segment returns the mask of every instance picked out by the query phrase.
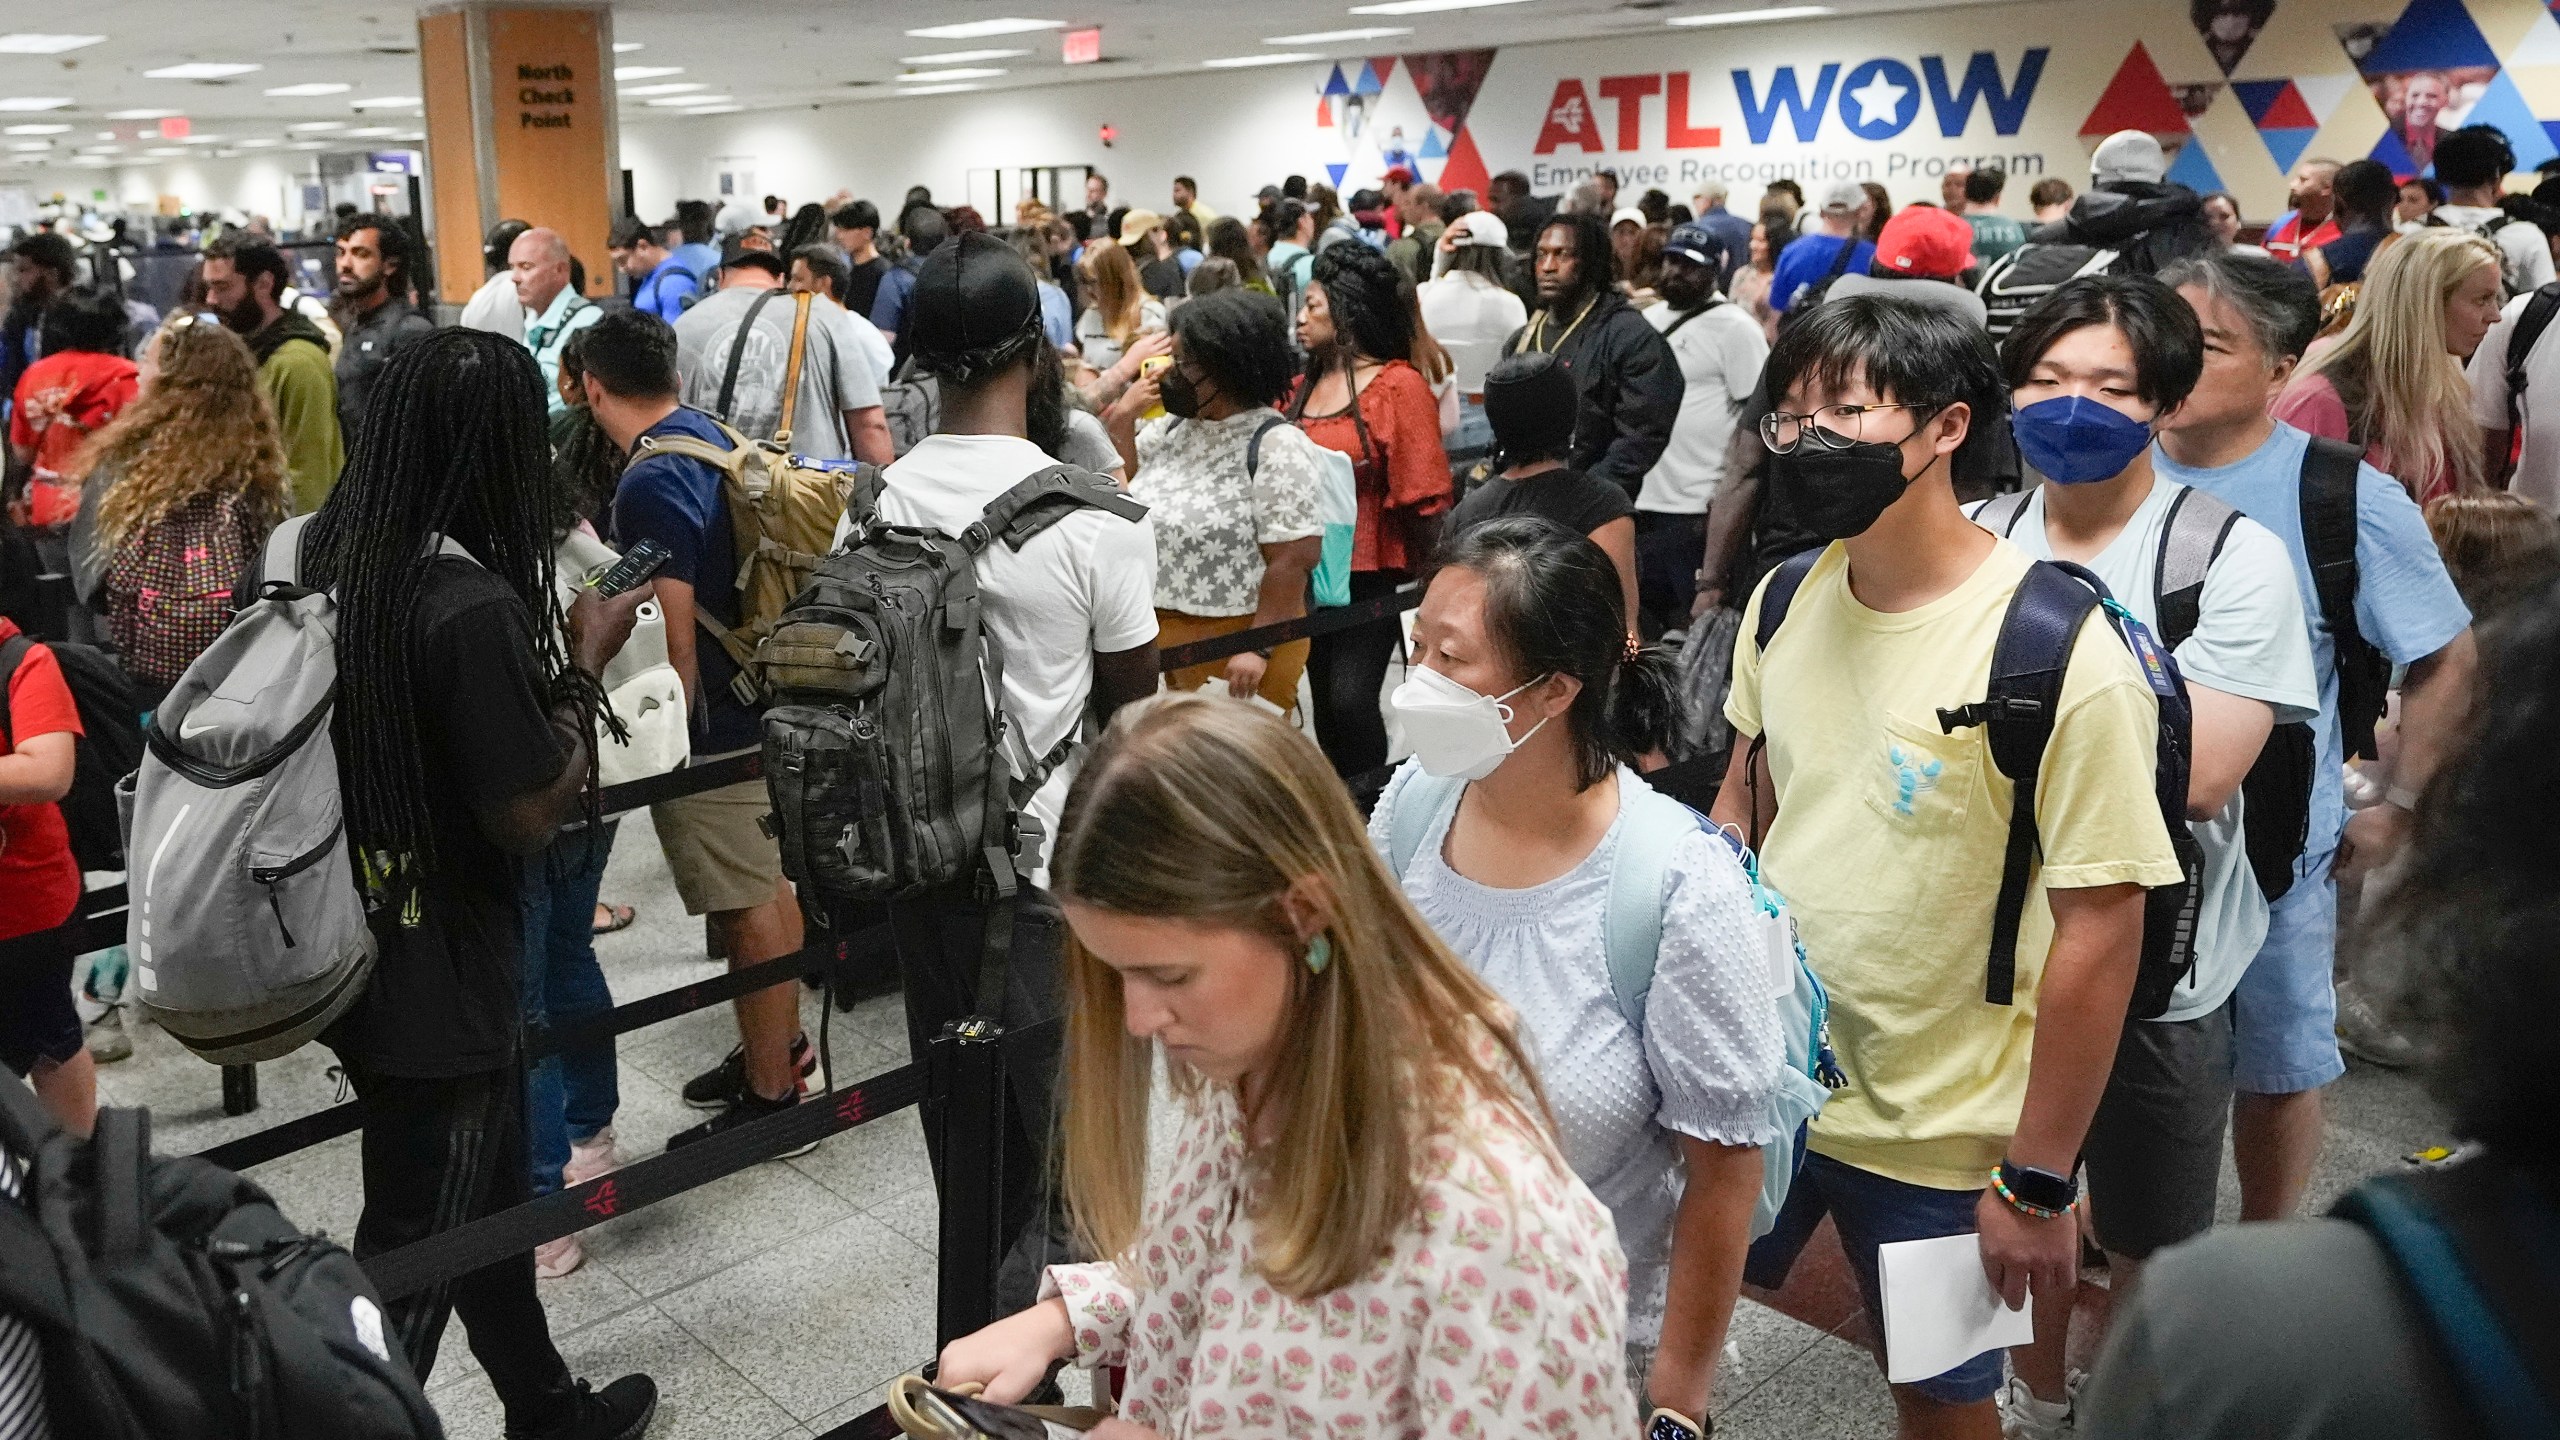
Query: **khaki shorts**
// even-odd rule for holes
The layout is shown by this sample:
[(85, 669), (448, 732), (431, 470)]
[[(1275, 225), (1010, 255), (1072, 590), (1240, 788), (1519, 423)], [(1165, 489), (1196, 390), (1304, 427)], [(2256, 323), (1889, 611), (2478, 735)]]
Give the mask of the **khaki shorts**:
[[(777, 841), (765, 834), (760, 823), (772, 808), (766, 783), (760, 778), (659, 803), (649, 811), (677, 889), (689, 915), (749, 910), (773, 900), (782, 874)], [(699, 764), (728, 756), (699, 757)]]

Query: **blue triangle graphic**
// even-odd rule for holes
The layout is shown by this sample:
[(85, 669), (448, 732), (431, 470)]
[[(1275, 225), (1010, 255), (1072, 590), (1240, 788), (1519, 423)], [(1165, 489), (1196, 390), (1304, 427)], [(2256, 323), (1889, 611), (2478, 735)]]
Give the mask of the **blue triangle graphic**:
[(2516, 171), (2530, 171), (2543, 162), (2560, 154), (2509, 75), (2502, 71), (2491, 79), (2482, 95), (2467, 114), (2464, 125), (2492, 125), (2508, 137), (2516, 157)]
[(1355, 93), (1366, 96), (1380, 93), (1384, 86), (1373, 65), (1363, 61), (1360, 67), (1358, 78), (1355, 84)]
[(2386, 129), (2369, 154), (2369, 158), (2383, 165), (2396, 176), (2406, 177), (2422, 173), (2395, 130)]
[(1338, 190), (1348, 169), (1347, 163), (1327, 163), (1326, 168), (1331, 182)]
[(1424, 159), (1436, 159), (1445, 158), (1449, 153), (1440, 128), (1434, 125), (1428, 131), (1418, 157)]
[(2278, 128), (2259, 132), (2279, 170), (2289, 172), (2318, 132), (2316, 128)]
[(2253, 124), (2262, 121), (2289, 81), (2279, 80), (2237, 81), (2231, 82), (2231, 90), (2240, 101)]
[(1330, 76), (1322, 92), (1326, 97), (1344, 96), (1352, 93), (1341, 66), (1337, 64), (1332, 67)]
[(2199, 140), (2190, 137), (2165, 177), (2168, 182), (2184, 185), (2200, 194), (2207, 194), (2224, 189), (2223, 183)]
[(2499, 65), (2500, 61), (2460, 0), (2413, 0), (2360, 65), (2364, 75), (2382, 75), (2416, 70)]

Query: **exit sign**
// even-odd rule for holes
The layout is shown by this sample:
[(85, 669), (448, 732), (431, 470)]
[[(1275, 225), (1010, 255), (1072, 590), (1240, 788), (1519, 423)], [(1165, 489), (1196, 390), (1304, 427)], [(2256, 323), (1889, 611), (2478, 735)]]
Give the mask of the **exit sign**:
[(1063, 36), (1063, 63), (1070, 65), (1094, 63), (1101, 59), (1101, 27), (1066, 31)]

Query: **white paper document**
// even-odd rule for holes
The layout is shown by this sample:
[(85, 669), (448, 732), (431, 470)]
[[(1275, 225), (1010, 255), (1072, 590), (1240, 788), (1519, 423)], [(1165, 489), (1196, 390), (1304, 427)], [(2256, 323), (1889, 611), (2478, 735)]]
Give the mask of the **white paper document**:
[(2018, 1310), (2008, 1309), (1983, 1273), (1978, 1236), (1966, 1234), (1880, 1245), (1878, 1252), (1889, 1382), (1910, 1383), (1934, 1377), (1986, 1351), (2029, 1343), (2033, 1339), (2032, 1298)]

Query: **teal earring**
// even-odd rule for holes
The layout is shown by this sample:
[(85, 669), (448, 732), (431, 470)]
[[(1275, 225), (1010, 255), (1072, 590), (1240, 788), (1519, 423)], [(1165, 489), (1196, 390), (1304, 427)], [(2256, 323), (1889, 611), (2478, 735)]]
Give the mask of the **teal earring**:
[(1329, 935), (1321, 932), (1308, 943), (1304, 958), (1305, 962), (1310, 971), (1317, 974), (1323, 973), (1333, 957), (1333, 950)]

